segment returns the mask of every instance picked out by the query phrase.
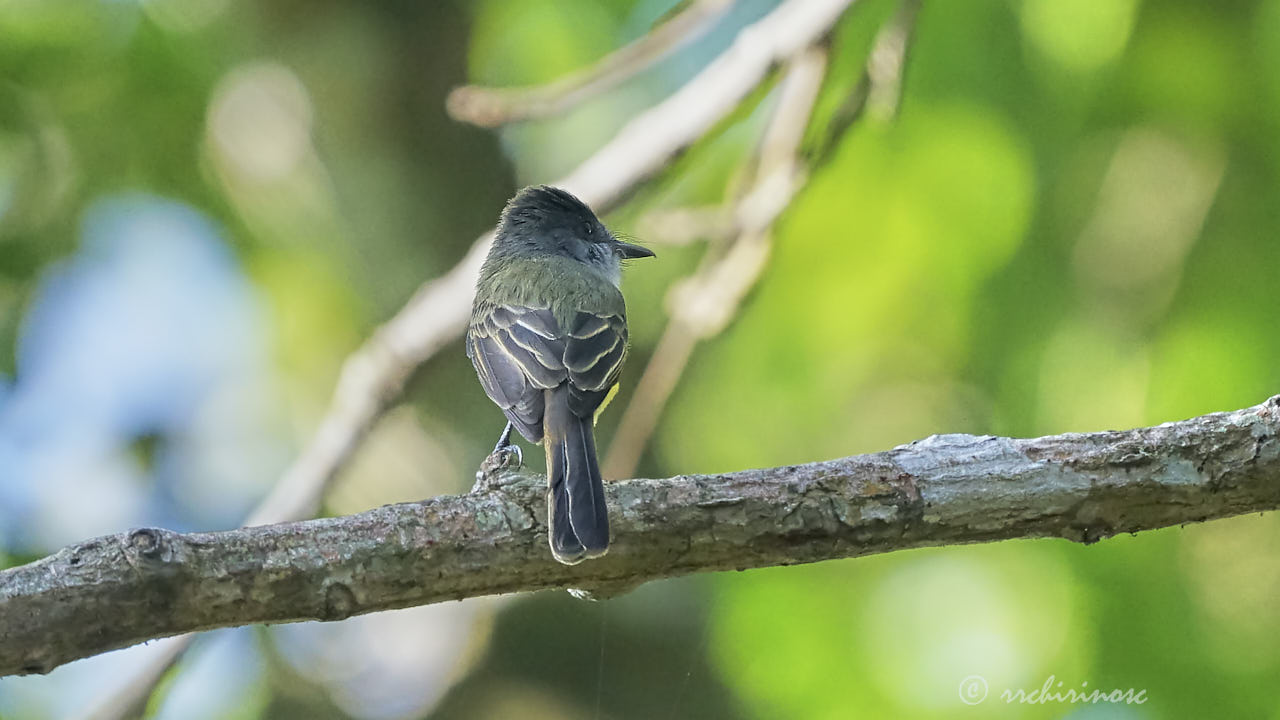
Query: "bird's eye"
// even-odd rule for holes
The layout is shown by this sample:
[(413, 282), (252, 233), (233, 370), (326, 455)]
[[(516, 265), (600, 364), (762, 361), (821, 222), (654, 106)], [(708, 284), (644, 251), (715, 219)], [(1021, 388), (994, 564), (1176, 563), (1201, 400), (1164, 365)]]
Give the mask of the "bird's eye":
[(594, 224), (589, 222), (585, 222), (583, 227), (585, 236), (590, 239), (594, 239), (596, 230)]

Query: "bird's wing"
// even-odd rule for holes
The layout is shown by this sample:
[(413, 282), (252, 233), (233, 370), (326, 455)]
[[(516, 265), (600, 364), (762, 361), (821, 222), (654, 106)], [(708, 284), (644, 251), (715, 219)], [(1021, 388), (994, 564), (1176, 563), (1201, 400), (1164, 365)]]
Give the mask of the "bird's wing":
[(543, 390), (556, 387), (571, 376), (565, 365), (566, 341), (550, 309), (499, 305), (473, 317), (467, 336), (467, 354), (471, 359), (485, 391), (526, 439), (534, 443), (542, 441), (544, 405)]
[(563, 361), (570, 383), (570, 408), (578, 417), (590, 417), (606, 398), (611, 388), (617, 383), (628, 346), (628, 335), (625, 317), (619, 313), (599, 313), (579, 310), (566, 337)]
[(467, 337), (467, 350), (485, 391), (530, 442), (541, 441), (544, 405), (543, 390), (556, 387), (568, 380), (570, 388), (569, 406), (577, 417), (590, 417), (604, 401), (617, 381), (627, 349), (628, 337), (625, 317), (619, 313), (577, 311), (568, 333), (563, 333), (550, 309), (499, 305), (473, 318)]

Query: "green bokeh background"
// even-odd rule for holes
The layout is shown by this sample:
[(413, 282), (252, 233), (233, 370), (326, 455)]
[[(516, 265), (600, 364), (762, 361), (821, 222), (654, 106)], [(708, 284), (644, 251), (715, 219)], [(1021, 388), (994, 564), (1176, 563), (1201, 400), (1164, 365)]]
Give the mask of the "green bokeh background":
[[(1145, 425), (1257, 404), (1280, 388), (1280, 0), (927, 0), (920, 11), (897, 119), (865, 118), (840, 139), (777, 226), (771, 263), (732, 326), (695, 352), (639, 470), (647, 477), (797, 463), (883, 449), (937, 432), (1027, 436)], [(466, 82), (511, 85), (550, 81), (643, 34), (673, 3), (644, 0), (486, 0), (479, 2), (284, 0), (8, 0), (0, 4), (0, 373), (13, 377), (18, 328), (44, 270), (76, 252), (83, 209), (102, 195), (140, 190), (187, 203), (219, 222), (244, 272), (266, 298), (290, 452), (302, 443), (326, 404), (343, 357), (427, 279), (452, 267), (518, 186), (563, 175), (638, 112), (675, 88), (769, 2), (740, 2), (728, 25), (631, 82), (562, 117), (490, 132), (451, 122), (442, 110), (447, 89)], [(1051, 539), (951, 548), (655, 583), (616, 600), (587, 605), (555, 592), (511, 600), (474, 630), (429, 718), (1280, 717), (1280, 525), (1273, 513), (1116, 538), (1086, 548)], [(332, 514), (464, 488), (499, 424), (457, 342), (425, 366), (402, 409), (376, 433), (327, 500)], [(633, 233), (647, 211), (724, 200), (775, 98), (766, 88), (605, 221)], [(703, 246), (667, 247), (626, 279), (634, 339), (621, 408), (662, 331), (665, 288), (696, 267)], [(268, 650), (265, 676), (235, 717), (345, 717), (316, 681), (298, 676)], [(840, 22), (814, 137), (860, 70), (871, 36), (896, 5), (886, 0), (862, 0)], [(1051, 676), (1066, 688), (1145, 689), (1143, 705), (1005, 704), (1000, 691), (1039, 688)], [(961, 681), (979, 675), (991, 694), (975, 707), (961, 701)], [(608, 447), (619, 411), (602, 417), (600, 446)], [(264, 144), (236, 144), (246, 127)]]

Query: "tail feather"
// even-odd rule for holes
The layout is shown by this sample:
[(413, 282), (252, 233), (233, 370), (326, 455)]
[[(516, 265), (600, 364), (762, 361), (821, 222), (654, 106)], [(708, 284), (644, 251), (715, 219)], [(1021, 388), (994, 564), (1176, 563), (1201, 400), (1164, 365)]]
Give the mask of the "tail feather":
[(576, 418), (566, 439), (566, 456), (569, 460), (566, 475), (566, 486), (569, 502), (570, 520), (574, 530), (589, 555), (594, 557), (607, 551), (610, 539), (608, 519), (602, 476), (598, 465), (591, 418)]
[(544, 432), (549, 484), (549, 521), (553, 554), (562, 562), (573, 563), (587, 557), (599, 557), (607, 552), (610, 536), (602, 476), (599, 469), (594, 440), (592, 418), (579, 418), (569, 409), (567, 388), (563, 386), (548, 392)]
[(575, 564), (585, 558), (586, 551), (576, 534), (570, 522), (569, 496), (564, 483), (566, 454), (563, 442), (553, 444), (548, 438), (547, 467), (549, 482), (547, 503), (549, 512), (549, 539), (553, 556), (560, 562), (566, 564)]

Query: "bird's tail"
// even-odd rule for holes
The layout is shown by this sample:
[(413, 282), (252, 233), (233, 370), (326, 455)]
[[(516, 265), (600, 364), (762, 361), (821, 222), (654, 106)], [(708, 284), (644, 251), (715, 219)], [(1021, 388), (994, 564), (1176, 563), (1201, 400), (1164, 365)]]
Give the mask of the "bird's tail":
[(547, 392), (544, 415), (544, 444), (549, 485), (548, 494), (550, 547), (556, 559), (564, 564), (573, 564), (587, 558), (599, 557), (607, 552), (610, 536), (602, 477), (598, 465), (591, 417), (580, 418), (569, 409), (568, 387), (563, 385)]

